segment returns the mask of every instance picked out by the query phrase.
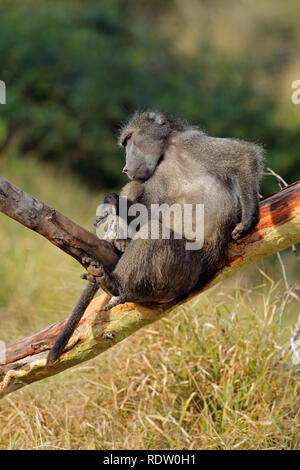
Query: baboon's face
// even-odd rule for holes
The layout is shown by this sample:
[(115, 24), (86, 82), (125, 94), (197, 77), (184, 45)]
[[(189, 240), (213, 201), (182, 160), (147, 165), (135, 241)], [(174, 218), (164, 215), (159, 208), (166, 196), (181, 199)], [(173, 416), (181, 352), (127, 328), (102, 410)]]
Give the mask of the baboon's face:
[(126, 164), (122, 173), (126, 173), (130, 179), (145, 180), (149, 179), (153, 174), (158, 163), (163, 153), (166, 139), (165, 134), (162, 133), (158, 126), (150, 126), (148, 125), (146, 129), (129, 133), (123, 140), (122, 144), (126, 149)]

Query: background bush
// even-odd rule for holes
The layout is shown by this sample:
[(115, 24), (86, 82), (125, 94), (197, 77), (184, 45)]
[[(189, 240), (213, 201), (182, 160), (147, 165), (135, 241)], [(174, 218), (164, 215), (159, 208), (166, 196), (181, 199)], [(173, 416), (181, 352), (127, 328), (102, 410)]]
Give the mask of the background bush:
[[(106, 189), (120, 186), (125, 180), (121, 174), (123, 163), (122, 151), (115, 145), (119, 127), (135, 109), (157, 108), (170, 113), (181, 114), (194, 123), (198, 123), (213, 135), (238, 137), (263, 143), (268, 152), (268, 164), (290, 182), (300, 177), (299, 160), (300, 150), (299, 121), (295, 120), (286, 125), (285, 112), (279, 96), (280, 78), (293, 58), (298, 33), (291, 17), (263, 15), (253, 26), (253, 30), (244, 49), (237, 54), (230, 46), (226, 49), (217, 45), (212, 31), (205, 31), (211, 14), (221, 27), (224, 2), (200, 2), (165, 1), (140, 2), (117, 0), (60, 2), (56, 0), (35, 2), (28, 0), (19, 3), (0, 0), (0, 77), (7, 84), (7, 106), (1, 106), (0, 131), (0, 144), (17, 148), (25, 158), (29, 152), (34, 152), (38, 157), (77, 174), (82, 181), (97, 189)], [(184, 16), (193, 5), (192, 11), (205, 37), (195, 36), (190, 39), (188, 47), (182, 45), (192, 29), (192, 23), (185, 25)], [(267, 179), (264, 186), (267, 191), (276, 190), (276, 184)], [(295, 16), (300, 15), (296, 2), (289, 2), (289, 7)], [(226, 10), (235, 4), (229, 0), (226, 4)], [(285, 102), (291, 106), (289, 96)]]

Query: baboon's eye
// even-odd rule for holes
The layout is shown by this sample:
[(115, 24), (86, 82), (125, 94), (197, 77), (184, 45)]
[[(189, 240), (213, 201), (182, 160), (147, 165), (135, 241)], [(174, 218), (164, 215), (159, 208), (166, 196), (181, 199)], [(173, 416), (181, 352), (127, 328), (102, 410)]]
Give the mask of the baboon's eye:
[(127, 147), (126, 146), (128, 142), (132, 136), (132, 133), (129, 134), (123, 139), (122, 144), (123, 147)]

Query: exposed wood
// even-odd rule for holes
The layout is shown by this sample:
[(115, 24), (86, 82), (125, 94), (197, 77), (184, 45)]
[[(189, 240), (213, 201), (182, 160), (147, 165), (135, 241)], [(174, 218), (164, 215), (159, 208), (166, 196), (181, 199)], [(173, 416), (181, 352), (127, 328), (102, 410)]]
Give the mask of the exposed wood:
[[(56, 363), (50, 366), (46, 366), (46, 360), (48, 352), (65, 324), (66, 319), (28, 337), (7, 345), (5, 364), (0, 366), (0, 395), (3, 396), (30, 383), (55, 374), (97, 355), (126, 338), (140, 328), (161, 318), (167, 311), (162, 304), (150, 309), (139, 305), (127, 303), (116, 307), (109, 312), (100, 311), (108, 298), (107, 294), (103, 294), (92, 301), (69, 342), (64, 353)], [(280, 251), (288, 247), (300, 242), (300, 181), (265, 199), (261, 203), (260, 222), (257, 228), (249, 235), (237, 243), (231, 243), (228, 258), (219, 269), (215, 277), (202, 291), (233, 274), (240, 269), (260, 259)], [(193, 292), (190, 298), (200, 293)]]

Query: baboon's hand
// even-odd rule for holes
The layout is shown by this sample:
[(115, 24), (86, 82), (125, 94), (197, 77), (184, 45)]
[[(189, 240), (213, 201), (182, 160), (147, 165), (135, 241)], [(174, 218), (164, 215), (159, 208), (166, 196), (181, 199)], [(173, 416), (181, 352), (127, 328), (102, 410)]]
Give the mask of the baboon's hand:
[(113, 208), (105, 204), (104, 203), (101, 207), (99, 215), (97, 217), (95, 223), (94, 221), (94, 226), (97, 227), (102, 224), (106, 222), (107, 217), (113, 213)]
[(104, 200), (101, 206), (100, 211), (94, 224), (94, 226), (98, 227), (100, 225), (105, 222), (108, 216), (113, 214), (114, 216), (116, 213), (116, 209), (118, 201), (118, 196), (114, 193), (109, 193), (109, 194), (105, 196)]

